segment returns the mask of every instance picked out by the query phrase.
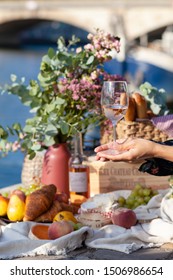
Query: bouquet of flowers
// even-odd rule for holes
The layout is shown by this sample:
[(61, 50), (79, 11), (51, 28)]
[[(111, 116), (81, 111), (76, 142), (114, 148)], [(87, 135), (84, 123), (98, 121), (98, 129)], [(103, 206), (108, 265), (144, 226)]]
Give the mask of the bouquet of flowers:
[[(11, 84), (5, 85), (2, 89), (2, 93), (9, 93), (17, 96), (23, 104), (30, 107), (31, 114), (31, 118), (27, 119), (23, 128), (19, 123), (15, 123), (10, 127), (4, 127), (0, 124), (0, 151), (2, 155), (20, 148), (25, 151), (32, 159), (36, 152), (45, 149), (54, 144), (59, 143), (63, 143), (71, 139), (77, 131), (84, 132), (88, 125), (104, 119), (100, 109), (100, 99), (102, 84), (104, 80), (118, 80), (123, 78), (117, 75), (109, 75), (104, 69), (104, 62), (108, 61), (112, 59), (112, 51), (120, 52), (120, 38), (114, 36), (101, 30), (97, 29), (95, 34), (88, 34), (88, 39), (90, 42), (82, 47), (75, 48), (80, 39), (73, 36), (71, 40), (66, 43), (63, 37), (58, 38), (57, 43), (57, 49), (49, 48), (48, 53), (42, 57), (42, 59), (38, 76), (38, 80), (30, 80), (29, 84), (25, 86), (25, 80), (23, 77), (20, 82), (15, 75), (11, 75)], [(9, 141), (12, 134), (16, 138), (13, 142)]]

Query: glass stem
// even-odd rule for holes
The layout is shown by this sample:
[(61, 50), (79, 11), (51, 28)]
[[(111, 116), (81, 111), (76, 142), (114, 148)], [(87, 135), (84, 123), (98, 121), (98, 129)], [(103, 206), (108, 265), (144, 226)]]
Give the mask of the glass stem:
[(116, 123), (114, 121), (113, 126), (113, 141), (117, 142), (116, 141), (116, 137), (117, 139), (116, 135), (117, 137), (116, 132)]

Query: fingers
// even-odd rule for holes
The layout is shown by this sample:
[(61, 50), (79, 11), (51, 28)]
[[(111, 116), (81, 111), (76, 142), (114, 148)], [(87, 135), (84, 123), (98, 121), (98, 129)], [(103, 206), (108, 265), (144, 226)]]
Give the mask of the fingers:
[(97, 153), (98, 152), (107, 150), (111, 148), (114, 149), (116, 149), (117, 145), (117, 143), (115, 142), (109, 142), (109, 143), (101, 145), (95, 148), (94, 151)]
[(119, 153), (114, 155), (112, 154), (107, 154), (103, 152), (98, 152), (97, 156), (99, 159), (103, 159), (104, 158), (105, 160), (120, 161), (129, 161), (133, 160), (133, 159), (130, 153), (127, 151), (128, 152)]
[(104, 145), (99, 146), (94, 149), (94, 150), (96, 153), (100, 151), (104, 151), (104, 150), (108, 149), (108, 144), (104, 144)]
[(104, 162), (109, 160), (103, 157), (99, 157), (97, 154), (95, 158), (97, 162), (98, 161), (101, 161)]
[(111, 149), (124, 150), (126, 146), (124, 146), (124, 143), (129, 139), (120, 139), (116, 140), (116, 142), (113, 141), (106, 144), (101, 145), (95, 148), (94, 150), (96, 153), (99, 152), (104, 151), (108, 149)]

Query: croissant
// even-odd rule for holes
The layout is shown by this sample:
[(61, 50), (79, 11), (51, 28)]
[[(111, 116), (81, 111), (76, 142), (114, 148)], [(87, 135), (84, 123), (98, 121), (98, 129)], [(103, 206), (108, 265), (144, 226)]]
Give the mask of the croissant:
[(73, 213), (73, 214), (77, 214), (79, 209), (79, 207), (75, 205), (71, 204), (63, 203), (65, 202), (60, 202), (60, 204), (63, 212), (64, 211), (69, 211)]
[(37, 217), (34, 221), (39, 222), (52, 222), (53, 220), (53, 219), (58, 212), (62, 211), (62, 209), (59, 201), (55, 200), (54, 201), (51, 207), (45, 212), (41, 215)]
[(33, 221), (38, 217), (49, 209), (53, 203), (56, 191), (56, 186), (52, 184), (50, 185), (46, 185), (44, 186), (40, 189), (33, 192), (29, 195), (27, 196), (26, 201), (25, 208), (25, 212), (24, 216), (23, 221)]

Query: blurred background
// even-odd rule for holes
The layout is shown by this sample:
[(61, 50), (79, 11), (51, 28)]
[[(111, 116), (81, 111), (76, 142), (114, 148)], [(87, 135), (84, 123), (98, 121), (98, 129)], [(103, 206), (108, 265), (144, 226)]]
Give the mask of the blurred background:
[[(13, 74), (17, 75), (19, 79), (25, 77), (27, 82), (31, 79), (37, 79), (42, 56), (46, 53), (49, 47), (56, 48), (57, 38), (62, 35), (67, 40), (74, 34), (81, 39), (80, 45), (87, 44), (87, 33), (94, 32), (95, 28), (99, 28), (116, 35), (121, 38), (121, 52), (110, 62), (105, 65), (106, 70), (110, 73), (125, 76), (130, 83), (130, 90), (132, 91), (138, 88), (141, 83), (147, 81), (157, 88), (164, 88), (167, 93), (168, 106), (172, 106), (173, 92), (173, 0), (60, 0), (51, 0), (47, 1), (41, 0), (33, 1), (35, 0), (0, 0), (0, 85), (10, 82), (10, 75)], [(28, 108), (21, 105), (19, 100), (12, 96), (6, 94), (0, 96), (0, 124), (5, 125), (10, 125), (14, 122), (18, 121), (23, 124), (29, 115)], [(19, 152), (9, 154), (6, 158), (0, 158), (0, 188), (21, 182), (21, 171), (24, 155)], [(91, 130), (88, 137), (96, 143), (99, 141), (95, 133)]]

